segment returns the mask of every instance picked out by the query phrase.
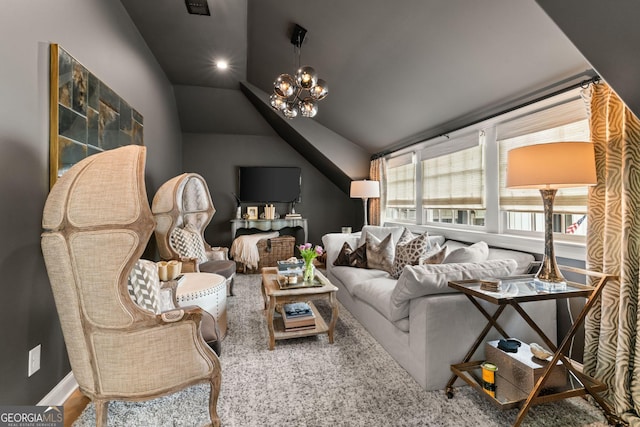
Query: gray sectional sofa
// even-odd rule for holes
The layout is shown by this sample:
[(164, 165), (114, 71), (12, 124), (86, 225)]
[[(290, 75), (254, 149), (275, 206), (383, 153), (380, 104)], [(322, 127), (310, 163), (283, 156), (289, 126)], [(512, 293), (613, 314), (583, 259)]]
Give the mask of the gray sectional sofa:
[[(326, 266), (327, 278), (340, 289), (337, 294), (340, 302), (420, 385), (427, 390), (443, 389), (451, 376), (450, 365), (461, 361), (487, 322), (466, 296), (448, 287), (448, 280), (497, 277), (524, 273), (534, 259), (532, 255), (510, 250), (489, 248), (487, 259), (482, 262), (437, 264), (405, 266), (397, 280), (384, 270), (332, 265), (346, 241), (354, 249), (364, 244), (366, 233), (370, 233), (380, 239), (391, 233), (393, 242), (397, 242), (404, 231), (403, 227), (365, 226), (361, 233), (347, 234), (334, 233), (325, 235), (322, 240), (327, 253)], [(552, 340), (556, 342), (556, 306), (554, 300), (522, 304), (526, 311)], [(511, 336), (526, 342), (540, 342), (539, 338), (511, 307), (507, 307), (499, 322)], [(448, 251), (467, 246), (463, 243), (446, 240), (441, 236), (431, 236), (428, 241), (448, 247)], [(480, 347), (473, 360), (483, 360), (484, 345)], [(483, 301), (483, 305), (491, 314), (497, 307)], [(500, 338), (493, 329), (487, 340)]]

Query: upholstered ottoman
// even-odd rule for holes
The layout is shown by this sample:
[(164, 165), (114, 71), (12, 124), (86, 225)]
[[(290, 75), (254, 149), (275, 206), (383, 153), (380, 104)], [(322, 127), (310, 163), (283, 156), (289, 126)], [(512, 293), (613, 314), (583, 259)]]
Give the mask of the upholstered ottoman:
[(179, 284), (176, 291), (176, 297), (179, 307), (196, 305), (208, 312), (215, 318), (219, 329), (220, 339), (222, 339), (226, 336), (227, 326), (227, 310), (226, 305), (227, 291), (226, 278), (222, 275), (210, 273), (184, 273), (184, 278)]

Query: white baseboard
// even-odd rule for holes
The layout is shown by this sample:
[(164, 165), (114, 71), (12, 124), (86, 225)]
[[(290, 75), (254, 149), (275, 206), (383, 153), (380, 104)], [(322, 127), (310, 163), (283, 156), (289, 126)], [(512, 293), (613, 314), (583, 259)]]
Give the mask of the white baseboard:
[(36, 405), (41, 406), (62, 406), (72, 393), (77, 389), (78, 385), (72, 372), (70, 372)]

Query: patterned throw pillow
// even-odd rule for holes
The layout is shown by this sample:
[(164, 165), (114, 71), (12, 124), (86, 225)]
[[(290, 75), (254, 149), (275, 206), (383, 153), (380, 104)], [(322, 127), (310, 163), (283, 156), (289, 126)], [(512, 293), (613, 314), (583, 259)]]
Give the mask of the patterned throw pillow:
[(441, 264), (445, 258), (447, 254), (448, 249), (446, 246), (442, 247), (436, 242), (432, 248), (425, 256), (420, 258), (418, 265), (433, 264)]
[(370, 234), (367, 234), (366, 239), (366, 250), (367, 268), (382, 270), (391, 273), (393, 267), (394, 249), (392, 234), (387, 235), (382, 241)]
[(415, 238), (416, 237), (411, 231), (406, 228), (404, 228), (403, 232), (398, 240), (396, 244), (396, 249), (398, 245), (403, 245), (409, 242)]
[(428, 233), (426, 232), (409, 240), (403, 235), (396, 247), (395, 252), (395, 256), (391, 273), (392, 278), (398, 279), (406, 265), (418, 265), (421, 258), (423, 258), (429, 251), (431, 247), (429, 242)]
[(345, 242), (341, 250), (333, 264), (335, 266), (349, 266), (359, 268), (367, 268), (366, 249), (366, 243), (355, 250), (352, 249), (348, 242)]
[(170, 238), (171, 245), (181, 257), (188, 258), (197, 258), (199, 264), (201, 264), (208, 261), (204, 246), (204, 243), (199, 232), (189, 225), (187, 225), (183, 228), (176, 227), (172, 232)]
[(141, 259), (137, 261), (129, 275), (128, 286), (129, 293), (133, 301), (142, 308), (157, 314), (161, 313), (160, 302), (160, 285), (156, 263), (148, 260)]

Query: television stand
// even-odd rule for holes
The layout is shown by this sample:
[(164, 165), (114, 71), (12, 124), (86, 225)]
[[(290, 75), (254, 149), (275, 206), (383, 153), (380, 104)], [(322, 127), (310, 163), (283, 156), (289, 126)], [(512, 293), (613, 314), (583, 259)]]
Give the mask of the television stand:
[(262, 219), (231, 219), (232, 229), (232, 238), (235, 239), (238, 229), (250, 229), (254, 228), (263, 231), (277, 231), (287, 227), (298, 228), (302, 228), (304, 233), (304, 242), (308, 242), (308, 236), (307, 219), (303, 218), (281, 218), (272, 220)]

